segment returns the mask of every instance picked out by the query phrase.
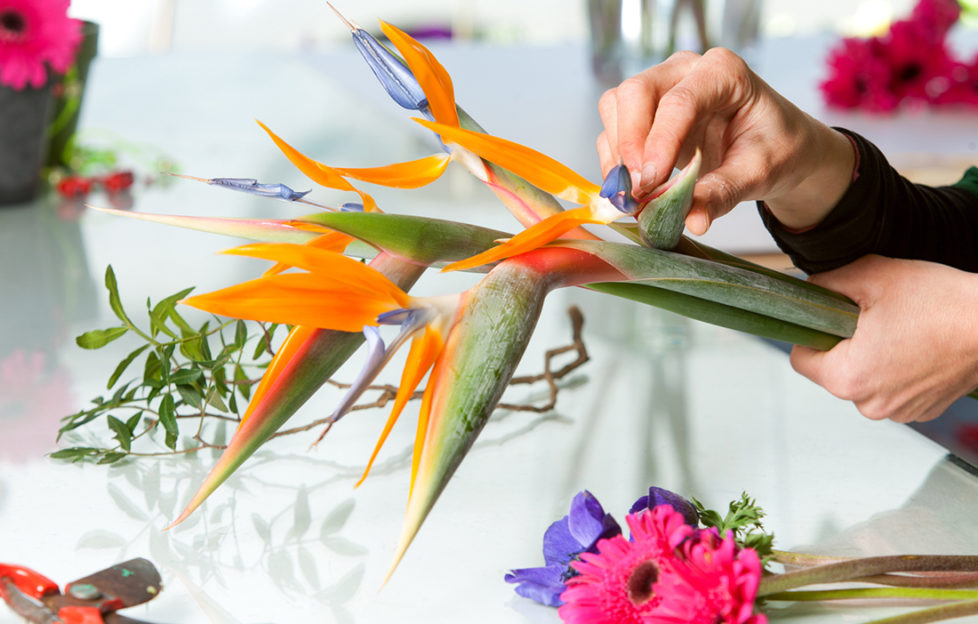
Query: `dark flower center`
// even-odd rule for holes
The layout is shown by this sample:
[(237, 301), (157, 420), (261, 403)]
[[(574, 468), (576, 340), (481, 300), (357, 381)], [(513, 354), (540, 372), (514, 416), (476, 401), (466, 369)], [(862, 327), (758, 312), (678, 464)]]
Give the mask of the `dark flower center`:
[(914, 63), (909, 63), (902, 67), (898, 74), (900, 81), (905, 82), (910, 82), (912, 81), (923, 73), (923, 69), (920, 64)]
[(653, 593), (652, 588), (658, 577), (659, 569), (652, 561), (645, 561), (636, 567), (632, 572), (627, 581), (627, 589), (629, 598), (633, 604), (639, 605), (644, 603), (653, 597)]
[(6, 34), (22, 34), (26, 29), (27, 24), (22, 14), (9, 10), (4, 12), (0, 13), (0, 30), (6, 31)]

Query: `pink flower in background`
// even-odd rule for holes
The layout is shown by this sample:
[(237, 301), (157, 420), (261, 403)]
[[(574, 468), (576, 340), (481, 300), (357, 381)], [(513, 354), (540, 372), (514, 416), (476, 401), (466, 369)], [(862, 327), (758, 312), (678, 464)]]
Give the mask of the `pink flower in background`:
[(914, 106), (946, 104), (976, 104), (972, 91), (974, 63), (967, 65), (956, 59), (946, 44), (947, 33), (960, 17), (961, 8), (956, 0), (918, 0), (909, 18), (895, 22), (883, 36), (869, 38), (845, 38), (831, 50), (827, 60), (830, 75), (819, 85), (826, 103), (833, 107), (845, 109), (858, 108), (872, 112), (890, 112), (907, 105)]
[(978, 106), (978, 53), (970, 63), (958, 62), (951, 69), (947, 78), (947, 89), (937, 96), (935, 102), (938, 104)]
[(823, 96), (828, 104), (838, 108), (849, 109), (861, 107), (874, 112), (886, 112), (895, 109), (899, 103), (898, 99), (888, 88), (890, 80), (890, 70), (882, 53), (880, 42), (876, 39), (845, 38), (830, 52), (828, 60), (830, 75), (820, 86)]
[(19, 90), (28, 85), (38, 89), (46, 83), (49, 68), (63, 74), (71, 65), (82, 37), (81, 21), (67, 17), (69, 0), (0, 0), (0, 83)]
[(894, 23), (882, 42), (886, 60), (890, 70), (889, 90), (898, 100), (919, 101), (930, 101), (943, 90), (947, 75), (953, 65), (953, 59), (945, 43), (944, 34), (936, 31), (932, 24), (913, 20), (905, 20)]
[(958, 0), (920, 0), (914, 7), (911, 14), (911, 20), (917, 22), (928, 24), (940, 37), (945, 36), (948, 31), (959, 19), (961, 12), (961, 7)]

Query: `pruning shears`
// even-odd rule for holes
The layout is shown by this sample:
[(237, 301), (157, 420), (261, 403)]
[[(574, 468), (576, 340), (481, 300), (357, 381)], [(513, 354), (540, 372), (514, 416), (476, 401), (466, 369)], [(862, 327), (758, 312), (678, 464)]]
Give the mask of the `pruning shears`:
[(161, 578), (155, 566), (147, 559), (137, 558), (113, 566), (67, 584), (63, 592), (55, 582), (29, 568), (0, 563), (0, 595), (13, 611), (33, 624), (151, 624), (118, 614), (119, 610), (144, 603), (155, 597), (161, 589)]

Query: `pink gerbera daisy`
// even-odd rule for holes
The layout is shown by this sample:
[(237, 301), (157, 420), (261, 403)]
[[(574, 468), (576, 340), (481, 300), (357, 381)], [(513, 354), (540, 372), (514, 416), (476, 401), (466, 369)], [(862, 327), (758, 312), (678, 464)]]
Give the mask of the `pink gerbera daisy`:
[(654, 589), (662, 598), (654, 615), (647, 622), (661, 624), (762, 624), (767, 622), (766, 616), (754, 613), (754, 604), (762, 572), (761, 562), (755, 550), (738, 548), (731, 532), (721, 539), (714, 528), (700, 531), (681, 545), (679, 555), (672, 559), (671, 574), (664, 575)]
[(70, 0), (0, 0), (0, 83), (20, 91), (28, 84), (38, 89), (46, 83), (48, 68), (62, 74), (70, 67), (81, 39), (81, 22), (66, 16)]
[(598, 553), (583, 553), (580, 560), (570, 563), (578, 575), (567, 580), (567, 589), (560, 595), (564, 603), (559, 610), (560, 617), (569, 624), (642, 624), (654, 613), (662, 599), (653, 590), (660, 578), (669, 573), (670, 559), (678, 546), (695, 531), (671, 505), (659, 505), (653, 509), (628, 515), (627, 521), (631, 531), (631, 541), (620, 535), (599, 541), (597, 547)]

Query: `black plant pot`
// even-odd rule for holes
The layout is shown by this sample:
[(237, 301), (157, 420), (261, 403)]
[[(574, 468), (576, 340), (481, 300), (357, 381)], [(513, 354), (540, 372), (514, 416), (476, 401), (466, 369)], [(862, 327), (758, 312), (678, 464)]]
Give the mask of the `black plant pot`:
[(40, 185), (41, 170), (45, 161), (47, 145), (46, 131), (50, 121), (53, 101), (50, 81), (45, 87), (38, 89), (27, 87), (19, 91), (0, 84), (0, 204), (8, 205), (29, 202), (34, 198)]

